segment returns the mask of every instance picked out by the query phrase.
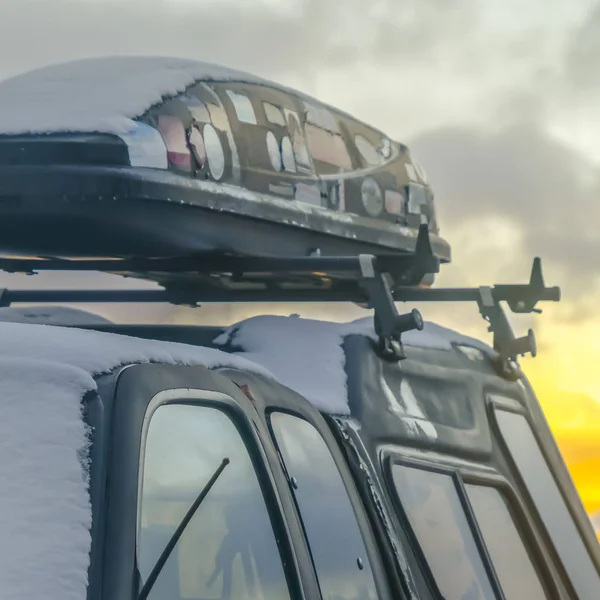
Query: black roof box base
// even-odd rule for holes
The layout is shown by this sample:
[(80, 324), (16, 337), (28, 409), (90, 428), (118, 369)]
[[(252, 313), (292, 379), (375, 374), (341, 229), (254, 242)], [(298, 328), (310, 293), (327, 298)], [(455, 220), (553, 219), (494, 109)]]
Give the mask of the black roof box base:
[[(364, 253), (376, 254), (413, 251), (417, 236), (403, 236), (388, 223), (376, 227), (360, 218), (333, 218), (324, 211), (294, 209), (293, 205), (277, 199), (272, 202), (253, 201), (233, 195), (196, 189), (194, 182), (175, 174), (148, 169), (57, 166), (0, 166), (0, 253), (35, 256), (92, 257), (164, 257), (210, 251), (220, 251), (258, 256), (305, 256), (320, 250), (321, 255), (346, 256)], [(449, 246), (440, 238), (431, 235), (432, 250), (444, 262), (450, 259)]]

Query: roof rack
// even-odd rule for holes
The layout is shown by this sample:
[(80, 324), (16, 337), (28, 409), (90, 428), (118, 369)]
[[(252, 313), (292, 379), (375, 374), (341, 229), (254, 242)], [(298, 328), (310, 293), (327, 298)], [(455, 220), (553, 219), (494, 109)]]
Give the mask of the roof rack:
[(420, 313), (417, 309), (405, 314), (399, 314), (395, 302), (476, 302), (494, 337), (493, 346), (508, 371), (519, 355), (536, 354), (535, 338), (531, 329), (526, 337), (516, 338), (509, 321), (500, 303), (505, 301), (514, 313), (542, 312), (535, 306), (541, 301), (560, 301), (560, 287), (545, 287), (540, 258), (534, 260), (529, 284), (487, 286), (476, 288), (417, 288), (425, 275), (439, 271), (439, 261), (432, 252), (427, 225), (421, 225), (414, 252), (389, 255), (363, 255), (348, 257), (319, 256), (284, 258), (205, 254), (187, 257), (130, 259), (92, 259), (88, 260), (0, 258), (0, 271), (33, 274), (39, 271), (98, 271), (120, 274), (166, 273), (170, 274), (185, 273), (209, 275), (229, 273), (239, 280), (248, 275), (266, 273), (287, 277), (298, 274), (327, 276), (343, 274), (347, 278), (331, 277), (325, 287), (290, 289), (268, 280), (261, 289), (232, 289), (217, 287), (205, 282), (173, 281), (156, 290), (0, 290), (0, 306), (9, 306), (14, 303), (161, 302), (194, 306), (206, 302), (353, 302), (366, 305), (374, 310), (374, 321), (379, 353), (388, 360), (397, 361), (405, 358), (401, 337), (406, 331), (423, 329), (424, 324)]

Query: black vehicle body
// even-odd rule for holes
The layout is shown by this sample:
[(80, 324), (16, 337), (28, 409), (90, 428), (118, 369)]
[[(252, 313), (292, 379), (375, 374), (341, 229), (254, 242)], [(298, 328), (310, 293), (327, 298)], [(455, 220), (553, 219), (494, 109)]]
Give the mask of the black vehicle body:
[[(584, 548), (598, 584), (600, 548), (533, 392), (523, 381), (503, 381), (485, 358), (459, 347), (452, 352), (410, 348), (401, 364), (380, 360), (369, 339), (353, 335), (344, 341), (351, 416), (342, 417), (322, 414), (298, 393), (260, 376), (228, 368), (217, 372), (202, 368), (164, 365), (139, 365), (122, 368), (99, 379), (99, 394), (85, 399), (87, 418), (95, 430), (92, 450), (91, 495), (93, 510), (93, 541), (88, 600), (136, 598), (136, 571), (137, 501), (147, 413), (161, 403), (193, 403), (218, 407), (234, 420), (254, 460), (286, 570), (291, 598), (320, 598), (319, 585), (295, 496), (296, 487), (283, 465), (270, 424), (272, 412), (284, 412), (310, 422), (324, 439), (343, 478), (363, 538), (377, 588), (377, 598), (442, 598), (435, 575), (440, 556), (430, 556), (403, 505), (409, 492), (397, 488), (392, 473), (395, 464), (451, 476), (496, 598), (509, 598), (505, 571), (490, 552), (464, 485), (488, 486), (498, 491), (507, 507), (547, 598), (595, 598), (599, 588), (590, 586), (590, 570), (586, 580), (575, 581), (563, 561), (568, 554)], [(507, 439), (498, 425), (498, 410), (522, 416), (532, 429), (556, 490), (564, 503), (578, 537), (565, 538), (557, 548), (552, 526), (511, 456), (513, 440)], [(216, 328), (96, 325), (91, 329), (208, 346), (219, 332)], [(412, 385), (421, 415), (409, 411), (400, 391), (404, 379)], [(395, 409), (386, 390), (393, 390), (397, 408), (404, 407), (405, 414)]]

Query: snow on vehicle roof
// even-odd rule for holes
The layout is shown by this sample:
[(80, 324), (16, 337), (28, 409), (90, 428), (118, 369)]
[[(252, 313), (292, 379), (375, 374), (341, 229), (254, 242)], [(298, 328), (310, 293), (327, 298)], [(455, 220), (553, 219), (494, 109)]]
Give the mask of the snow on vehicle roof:
[[(338, 414), (348, 414), (342, 344), (344, 337), (350, 335), (374, 336), (371, 318), (343, 324), (287, 317), (256, 317), (229, 328), (215, 342), (231, 345), (240, 351), (232, 354), (215, 349), (57, 326), (0, 322), (0, 458), (0, 538), (6, 543), (0, 564), (1, 598), (60, 598), (64, 600), (85, 600), (90, 546), (91, 510), (87, 485), (87, 461), (88, 431), (83, 421), (81, 401), (85, 394), (96, 389), (95, 375), (111, 372), (120, 365), (152, 362), (172, 364), (199, 365), (217, 369), (229, 367), (253, 372), (277, 379), (305, 396), (322, 410)], [(404, 335), (404, 343), (448, 351), (453, 341), (488, 349), (483, 344), (428, 323), (424, 331)]]
[(0, 82), (0, 133), (14, 135), (29, 133), (41, 134), (54, 132), (109, 133), (120, 135), (131, 133), (135, 128), (133, 119), (141, 116), (151, 107), (167, 97), (175, 96), (198, 81), (226, 82), (231, 81), (264, 85), (287, 91), (319, 105), (323, 104), (299, 92), (247, 73), (209, 63), (185, 59), (149, 56), (111, 56), (113, 57), (87, 59), (49, 66), (24, 73)]
[[(213, 344), (233, 349), (237, 355), (264, 366), (283, 384), (301, 394), (320, 410), (331, 414), (346, 415), (350, 413), (347, 395), (347, 379), (345, 371), (345, 357), (342, 345), (345, 338), (352, 335), (361, 335), (376, 339), (371, 316), (348, 323), (340, 323), (281, 316), (257, 316), (232, 326), (214, 340)], [(453, 344), (473, 347), (490, 356), (495, 352), (485, 343), (427, 321), (422, 331), (413, 331), (403, 334), (402, 341), (405, 346), (448, 351), (453, 350)]]
[(0, 307), (0, 321), (19, 323), (35, 323), (49, 325), (74, 326), (108, 324), (112, 322), (92, 312), (60, 306), (44, 306), (40, 307)]
[(242, 358), (212, 349), (53, 326), (0, 322), (0, 528), (0, 538), (4, 544), (0, 564), (1, 598), (6, 599), (60, 598), (64, 600), (84, 600), (86, 596), (87, 572), (89, 561), (91, 511), (86, 481), (87, 471), (80, 459), (86, 455), (88, 439), (81, 412), (81, 401), (85, 393), (97, 387), (92, 375), (108, 372), (122, 364), (154, 362), (199, 365), (214, 368), (230, 366), (271, 376), (267, 370)]

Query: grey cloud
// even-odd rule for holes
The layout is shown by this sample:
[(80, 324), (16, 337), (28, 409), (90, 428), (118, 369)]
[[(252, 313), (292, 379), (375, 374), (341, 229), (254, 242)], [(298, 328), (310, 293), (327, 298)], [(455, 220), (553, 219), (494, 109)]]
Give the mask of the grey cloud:
[(600, 93), (600, 73), (598, 69), (598, 64), (600, 60), (600, 3), (598, 3), (592, 9), (572, 36), (571, 43), (566, 54), (565, 65), (566, 82), (569, 86), (573, 96), (577, 96), (583, 93), (590, 93), (595, 94)]
[(163, 2), (159, 0), (141, 0), (133, 2), (56, 0), (52, 2), (25, 0), (4, 0), (0, 37), (0, 76), (14, 74), (43, 62), (51, 62), (108, 53), (172, 54), (201, 58), (241, 68), (258, 69), (268, 75), (311, 77), (316, 70), (346, 66), (362, 61), (391, 66), (410, 61), (413, 65), (423, 61), (436, 60), (460, 50), (477, 25), (479, 14), (475, 0), (379, 0), (369, 3), (358, 0), (297, 0), (290, 11), (276, 10), (258, 2)]

